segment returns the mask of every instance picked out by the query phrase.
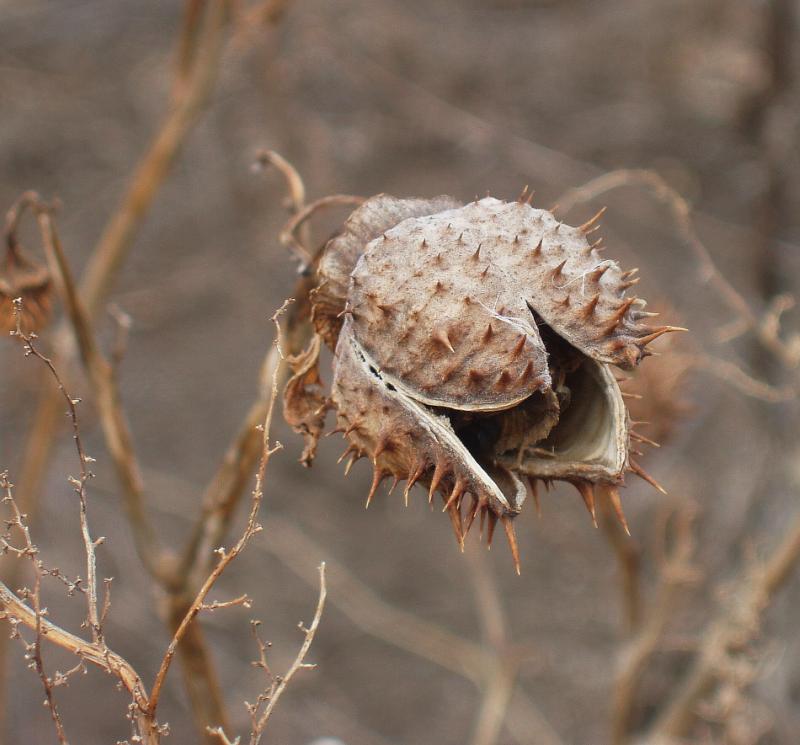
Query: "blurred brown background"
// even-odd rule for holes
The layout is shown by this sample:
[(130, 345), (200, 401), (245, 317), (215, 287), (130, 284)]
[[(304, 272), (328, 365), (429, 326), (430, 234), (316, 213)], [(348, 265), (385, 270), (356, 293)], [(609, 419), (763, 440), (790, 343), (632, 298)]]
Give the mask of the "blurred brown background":
[[(112, 297), (135, 321), (122, 369), (123, 393), (159, 528), (169, 542), (180, 543), (201, 494), (254, 395), (260, 362), (273, 336), (269, 316), (295, 286), (295, 264), (276, 238), (286, 216), (278, 174), (250, 169), (257, 148), (275, 148), (298, 167), (312, 198), (332, 193), (516, 197), (526, 183), (537, 192), (533, 204), (548, 207), (565, 191), (616, 167), (653, 169), (694, 204), (696, 228), (721, 269), (759, 315), (776, 292), (800, 293), (800, 96), (798, 92), (798, 10), (792, 0), (437, 0), (295, 0), (276, 29), (239, 29), (226, 53), (215, 92), (143, 226)], [(243, 699), (252, 700), (259, 685), (247, 620), (260, 617), (278, 671), (288, 665), (300, 641), (297, 620), (311, 620), (317, 589), (297, 576), (330, 560), (330, 602), (310, 657), (319, 668), (299, 674), (274, 714), (265, 742), (305, 745), (325, 736), (348, 745), (469, 743), (481, 698), (474, 685), (433, 662), (369, 633), (336, 604), (338, 562), (392, 606), (473, 640), (481, 639), (475, 587), (476, 560), (459, 554), (445, 516), (430, 513), (419, 489), (406, 510), (398, 493), (362, 509), (371, 473), (363, 462), (343, 479), (338, 438), (326, 439), (311, 472), (297, 464), (302, 442), (279, 422), (276, 434), (287, 448), (271, 462), (263, 519), (266, 529), (223, 579), (219, 596), (250, 592), (256, 605), (204, 617), (234, 722), (247, 730)], [(0, 0), (0, 205), (7, 206), (28, 187), (63, 201), (58, 226), (74, 268), (81, 268), (165, 109), (182, 4), (152, 0)], [(647, 455), (647, 468), (677, 498), (698, 504), (696, 560), (702, 579), (679, 595), (667, 635), (640, 688), (635, 725), (642, 726), (686, 667), (699, 631), (719, 607), (718, 584), (737, 577), (750, 549), (768, 554), (798, 510), (797, 402), (765, 403), (704, 372), (687, 374), (673, 394), (692, 405), (661, 450)], [(593, 529), (576, 492), (562, 485), (545, 497), (541, 521), (531, 508), (518, 521), (524, 572), (516, 578), (505, 545), (497, 545), (488, 558), (513, 640), (529, 645), (518, 678), (529, 718), (500, 732), (498, 743), (607, 743), (614, 677), (626, 638), (616, 559), (602, 532)], [(666, 311), (666, 322), (691, 327), (690, 348), (731, 362), (774, 387), (797, 381), (748, 334), (723, 345), (716, 336), (733, 315), (704, 282), (667, 209), (636, 188), (623, 188), (567, 215), (576, 224), (608, 203), (603, 229), (610, 255), (642, 270), (641, 294)], [(700, 718), (688, 741), (792, 744), (800, 741), (800, 584), (795, 577), (775, 600), (751, 649), (753, 681), (737, 703), (741, 726)], [(91, 506), (94, 531), (108, 539), (99, 554), (100, 573), (115, 577), (109, 641), (150, 680), (168, 638), (158, 618), (157, 602), (134, 552), (89, 396), (81, 412), (88, 451), (98, 459)], [(64, 476), (77, 468), (66, 432), (50, 468), (35, 536), (49, 562), (75, 574), (82, 571), (76, 508)], [(127, 737), (123, 695), (98, 671), (57, 692), (71, 742), (116, 742)], [(39, 380), (17, 346), (2, 342), (0, 466), (15, 471)], [(7, 743), (55, 741), (37, 678), (10, 647), (3, 735)], [(635, 540), (643, 546), (644, 601), (652, 599), (657, 573), (650, 546), (666, 498), (631, 480), (622, 497)], [(177, 670), (161, 707), (177, 743), (197, 742)], [(313, 539), (311, 547), (292, 540), (280, 560), (270, 548), (272, 519)], [(76, 627), (83, 610), (52, 587), (51, 612)], [(346, 214), (315, 222), (319, 242)], [(100, 331), (109, 342), (113, 325), (104, 314)], [(797, 328), (797, 312), (789, 311), (783, 326)], [(667, 355), (643, 363), (656, 372)], [(531, 725), (533, 707), (547, 724)], [(54, 667), (68, 662), (51, 652)]]

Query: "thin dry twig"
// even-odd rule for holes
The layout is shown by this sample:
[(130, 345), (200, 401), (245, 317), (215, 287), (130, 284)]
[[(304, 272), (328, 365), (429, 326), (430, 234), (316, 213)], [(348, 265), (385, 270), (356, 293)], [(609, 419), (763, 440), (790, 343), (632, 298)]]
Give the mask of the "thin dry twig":
[(288, 221), (282, 230), (279, 237), (281, 243), (289, 248), (300, 263), (300, 273), (305, 273), (313, 263), (314, 258), (308, 249), (298, 238), (297, 234), (299, 229), (319, 210), (331, 207), (346, 206), (357, 206), (364, 202), (364, 197), (350, 195), (338, 194), (324, 197), (308, 204)]
[[(270, 433), (275, 403), (278, 395), (278, 367), (276, 366), (273, 373), (270, 396), (264, 420), (261, 426), (262, 444), (261, 455), (247, 521), (244, 531), (234, 546), (227, 551), (221, 547), (216, 550), (218, 561), (197, 592), (175, 631), (156, 675), (150, 696), (149, 708), (150, 714), (154, 718), (159, 702), (162, 687), (178, 646), (202, 607), (209, 592), (230, 563), (242, 552), (252, 537), (263, 529), (257, 520), (263, 496), (263, 488), (267, 467), (272, 455), (283, 447), (278, 441), (273, 447), (270, 442)], [(287, 300), (272, 317), (276, 327), (276, 338), (274, 344), (280, 353), (280, 333), (279, 316), (285, 311), (291, 300)]]
[(595, 494), (599, 497), (600, 526), (616, 556), (621, 577), (622, 601), (626, 626), (629, 631), (634, 631), (641, 621), (642, 605), (640, 585), (640, 549), (631, 537), (625, 533), (612, 507), (606, 488), (599, 484)]
[[(30, 601), (34, 616), (34, 639), (32, 643), (27, 642), (21, 635), (17, 626), (20, 622), (17, 618), (5, 611), (5, 616), (12, 626), (11, 638), (19, 638), (25, 650), (25, 658), (30, 661), (29, 666), (35, 669), (45, 693), (45, 702), (56, 730), (56, 735), (61, 745), (67, 745), (68, 743), (61, 716), (53, 695), (54, 681), (47, 675), (41, 650), (42, 632), (42, 623), (46, 610), (41, 607), (41, 592), (43, 565), (38, 556), (38, 549), (32, 543), (29, 529), (17, 505), (13, 495), (13, 486), (8, 479), (8, 473), (3, 471), (0, 475), (0, 487), (4, 494), (2, 501), (11, 507), (12, 518), (6, 521), (8, 536), (2, 539), (3, 552), (11, 552), (20, 557), (29, 558), (33, 570), (34, 578), (32, 590), (23, 589), (20, 593), (24, 599)], [(10, 542), (10, 530), (15, 527), (22, 533), (24, 543), (21, 548), (14, 547)]]
[[(316, 609), (310, 626), (306, 628), (301, 621), (297, 626), (304, 634), (304, 640), (297, 655), (287, 671), (283, 676), (273, 676), (266, 662), (266, 648), (255, 632), (259, 649), (259, 660), (255, 664), (264, 670), (268, 680), (268, 686), (259, 696), (256, 704), (248, 706), (251, 716), (251, 722), (250, 745), (258, 745), (271, 715), (279, 699), (294, 676), (300, 669), (313, 669), (316, 665), (304, 662), (306, 658), (317, 632), (324, 608), (327, 595), (327, 590), (325, 570), (326, 565), (323, 561), (318, 568), (320, 589)], [(260, 712), (259, 707), (264, 702), (264, 708)]]
[(50, 209), (45, 204), (37, 204), (36, 213), (50, 270), (56, 280), (71, 326), (74, 331), (80, 356), (95, 393), (105, 438), (121, 485), (135, 544), (141, 561), (151, 574), (166, 584), (172, 579), (165, 575), (157, 546), (157, 539), (146, 508), (143, 482), (130, 431), (124, 411), (113, 365), (105, 358), (96, 341), (90, 318), (81, 301), (59, 239)]
[[(80, 286), (80, 296), (89, 317), (96, 315), (122, 266), (139, 228), (153, 203), (173, 164), (187, 135), (197, 121), (212, 91), (221, 56), (228, 9), (228, 0), (213, 0), (204, 4), (204, 13), (199, 10), (201, 3), (187, 0), (187, 11), (179, 42), (179, 58), (193, 61), (191, 72), (186, 64), (179, 74), (181, 84), (174, 85), (168, 111), (164, 120), (133, 173), (130, 184), (120, 203), (108, 220), (100, 238), (91, 255)], [(43, 478), (50, 455), (55, 434), (59, 430), (60, 398), (48, 387), (43, 387), (26, 440), (20, 472), (19, 485), (24, 511), (34, 520)], [(72, 356), (68, 330), (62, 326), (54, 337), (54, 360), (58, 368), (67, 372), (66, 363)], [(5, 654), (5, 642), (0, 638), (0, 668)], [(212, 690), (205, 698), (215, 699)], [(190, 56), (187, 50), (190, 46), (193, 51)], [(193, 705), (198, 697), (192, 696)]]
[(134, 717), (142, 742), (157, 743), (160, 732), (154, 718), (149, 718), (140, 706), (146, 697), (138, 675), (129, 664), (109, 649), (105, 641), (102, 624), (108, 610), (108, 591), (101, 610), (98, 606), (96, 560), (96, 548), (104, 539), (92, 539), (88, 523), (86, 485), (93, 475), (89, 468), (92, 459), (86, 454), (81, 439), (77, 411), (80, 401), (69, 394), (52, 360), (41, 353), (35, 343), (35, 334), (25, 332), (21, 327), (22, 301), (18, 298), (14, 303), (18, 326), (13, 334), (23, 344), (26, 356), (33, 356), (42, 362), (54, 379), (60, 396), (66, 401), (73, 432), (73, 439), (80, 465), (80, 477), (68, 478), (78, 497), (80, 526), (86, 558), (87, 578), (84, 588), (87, 605), (87, 624), (93, 641), (87, 642), (64, 631), (45, 619), (40, 604), (40, 592), (43, 566), (31, 541), (28, 528), (11, 493), (11, 485), (3, 475), (3, 485), (6, 490), (6, 499), (12, 506), (15, 517), (14, 523), (22, 530), (26, 546), (25, 553), (31, 557), (35, 572), (34, 592), (29, 594), (33, 604), (32, 610), (0, 582), (0, 600), (8, 617), (34, 629), (37, 637), (31, 650), (36, 669), (44, 685), (47, 702), (61, 743), (66, 743), (66, 736), (52, 695), (53, 681), (45, 674), (40, 648), (40, 640), (45, 635), (49, 639), (114, 674), (130, 692), (138, 709)]
[[(72, 429), (72, 434), (80, 466), (79, 478), (70, 477), (69, 481), (78, 496), (79, 503), (80, 525), (86, 559), (87, 580), (85, 587), (87, 602), (87, 623), (95, 643), (103, 644), (103, 634), (98, 610), (96, 568), (96, 554), (95, 549), (98, 544), (91, 536), (88, 524), (86, 484), (93, 476), (88, 464), (94, 460), (86, 455), (80, 434), (77, 412), (77, 406), (81, 400), (72, 397), (66, 389), (52, 360), (41, 353), (34, 342), (36, 335), (32, 333), (26, 333), (21, 327), (22, 309), (22, 301), (17, 298), (14, 302), (17, 321), (17, 328), (13, 334), (23, 345), (26, 356), (33, 356), (42, 362), (51, 374), (61, 395), (66, 403)], [(30, 541), (26, 528), (26, 540)]]
[(759, 631), (763, 614), (800, 562), (800, 516), (796, 516), (786, 535), (765, 561), (753, 563), (745, 568), (740, 577), (731, 583), (732, 590), (728, 602), (724, 603), (715, 617), (706, 627), (697, 644), (697, 655), (692, 665), (663, 706), (644, 739), (648, 743), (668, 742), (686, 736), (696, 718), (699, 703), (730, 666), (735, 655), (745, 649), (748, 643)]
[(695, 547), (693, 524), (696, 514), (694, 506), (688, 503), (678, 504), (667, 504), (660, 513), (656, 528), (656, 548), (660, 582), (656, 595), (635, 635), (620, 653), (614, 691), (612, 717), (612, 744), (621, 745), (629, 740), (631, 718), (636, 701), (636, 695), (649, 662), (661, 647), (665, 631), (674, 613), (679, 595), (686, 586), (697, 581), (698, 574), (692, 563)]
[(579, 187), (569, 190), (558, 201), (561, 210), (566, 213), (575, 206), (592, 200), (615, 189), (628, 186), (644, 186), (662, 203), (668, 207), (682, 238), (693, 254), (699, 266), (699, 275), (702, 282), (711, 286), (740, 322), (741, 326), (752, 331), (763, 347), (769, 351), (789, 369), (793, 369), (800, 365), (800, 335), (794, 333), (785, 339), (780, 336), (779, 324), (774, 322), (781, 316), (772, 309), (761, 319), (745, 299), (722, 274), (714, 262), (709, 251), (698, 235), (693, 225), (691, 205), (657, 173), (649, 170), (631, 169), (620, 169), (603, 174)]
[[(331, 601), (356, 627), (376, 638), (431, 662), (470, 681), (492, 699), (484, 703), (484, 714), (479, 713), (474, 737), (498, 733), (497, 713), (507, 711), (505, 724), (516, 741), (522, 744), (530, 742), (530, 732), (537, 732), (537, 745), (563, 745), (559, 736), (539, 710), (519, 689), (513, 687), (510, 703), (503, 691), (514, 666), (528, 653), (526, 645), (512, 645), (506, 650), (508, 659), (503, 658), (498, 665), (496, 656), (481, 645), (461, 637), (446, 629), (387, 603), (343, 566), (328, 558), (332, 594)], [(308, 560), (309, 556), (319, 555), (321, 548), (292, 522), (273, 514), (271, 518), (271, 540), (260, 545), (260, 549), (267, 552), (308, 585), (315, 584), (315, 574)]]

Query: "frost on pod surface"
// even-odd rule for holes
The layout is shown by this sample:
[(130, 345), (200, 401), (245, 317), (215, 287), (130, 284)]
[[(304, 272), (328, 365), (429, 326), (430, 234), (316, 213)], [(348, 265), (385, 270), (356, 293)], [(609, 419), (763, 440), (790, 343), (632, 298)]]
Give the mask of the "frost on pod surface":
[[(313, 322), (318, 335), (287, 387), (284, 404), (288, 422), (307, 437), (305, 463), (311, 461), (329, 407), (336, 411), (337, 428), (348, 441), (346, 471), (362, 456), (373, 462), (374, 474), (367, 505), (384, 479), (405, 483), (405, 499), (416, 482), (426, 487), (431, 501), (439, 494), (460, 545), (477, 517), (490, 542), (498, 519), (503, 525), (519, 572), (519, 560), (512, 520), (520, 512), (528, 491), (538, 500), (537, 483), (564, 480), (575, 484), (594, 519), (594, 485), (605, 484), (621, 523), (627, 530), (617, 489), (631, 470), (655, 484), (629, 456), (630, 439), (643, 439), (633, 431), (612, 365), (630, 371), (648, 354), (647, 344), (675, 327), (647, 325), (646, 302), (629, 292), (639, 280), (602, 254), (599, 241), (591, 242), (597, 218), (573, 228), (522, 200), (508, 203), (489, 197), (462, 206), (450, 198), (400, 199), (381, 194), (365, 201), (326, 246), (317, 267), (317, 287), (311, 294)], [(322, 395), (317, 368), (320, 339), (334, 350), (331, 396)]]

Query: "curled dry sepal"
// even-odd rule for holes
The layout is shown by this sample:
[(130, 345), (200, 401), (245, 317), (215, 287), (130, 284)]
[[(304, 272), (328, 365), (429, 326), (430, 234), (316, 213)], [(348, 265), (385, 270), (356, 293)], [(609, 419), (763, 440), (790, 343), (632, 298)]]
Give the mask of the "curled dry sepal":
[[(639, 280), (602, 255), (599, 241), (590, 243), (599, 215), (578, 228), (561, 223), (550, 212), (534, 208), (523, 198), (510, 204), (490, 197), (463, 206), (449, 197), (404, 200), (382, 194), (364, 201), (326, 246), (316, 266), (316, 288), (311, 292), (312, 320), (318, 336), (304, 354), (290, 360), (295, 374), (284, 393), (287, 421), (306, 436), (305, 462), (310, 465), (328, 408), (336, 409), (338, 430), (348, 441), (349, 464), (366, 455), (375, 468), (367, 505), (384, 478), (406, 482), (405, 497), (416, 482), (427, 486), (430, 501), (439, 492), (460, 545), (477, 517), (490, 542), (498, 519), (503, 523), (519, 572), (519, 560), (512, 522), (530, 490), (538, 503), (537, 482), (568, 481), (576, 486), (594, 518), (594, 485), (605, 484), (621, 523), (627, 530), (617, 490), (630, 470), (656, 484), (630, 459), (631, 421), (611, 365), (630, 371), (648, 354), (647, 344), (676, 327), (646, 325), (645, 301), (628, 293)], [(326, 397), (317, 371), (320, 340), (335, 350), (332, 390)]]

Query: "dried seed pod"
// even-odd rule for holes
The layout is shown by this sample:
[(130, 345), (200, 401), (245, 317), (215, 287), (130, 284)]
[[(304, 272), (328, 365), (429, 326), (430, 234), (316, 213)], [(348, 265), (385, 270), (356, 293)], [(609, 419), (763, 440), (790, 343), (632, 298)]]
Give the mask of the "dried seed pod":
[[(594, 483), (621, 484), (628, 469), (650, 479), (629, 457), (630, 423), (623, 396), (609, 365), (633, 369), (646, 354), (646, 344), (675, 328), (643, 325), (645, 301), (626, 294), (636, 281), (612, 260), (602, 258), (587, 238), (597, 218), (576, 229), (559, 222), (551, 213), (531, 207), (527, 201), (505, 203), (489, 197), (461, 207), (448, 197), (407, 200), (381, 195), (369, 199), (350, 216), (342, 232), (328, 242), (318, 268), (318, 285), (312, 294), (312, 318), (319, 335), (335, 350), (331, 405), (337, 410), (337, 428), (349, 442), (350, 463), (364, 455), (373, 462), (374, 476), (368, 504), (384, 478), (407, 482), (405, 495), (417, 481), (427, 486), (430, 499), (439, 492), (460, 544), (478, 514), (487, 523), (489, 541), (498, 519), (502, 520), (519, 572), (519, 562), (511, 519), (520, 512), (526, 493), (523, 480), (535, 491), (537, 481), (565, 480), (576, 486), (594, 518)], [(305, 453), (313, 453), (321, 406), (302, 406), (303, 386), (292, 388), (293, 412), (312, 412), (289, 421), (310, 440)], [(302, 373), (316, 380), (317, 350)]]

